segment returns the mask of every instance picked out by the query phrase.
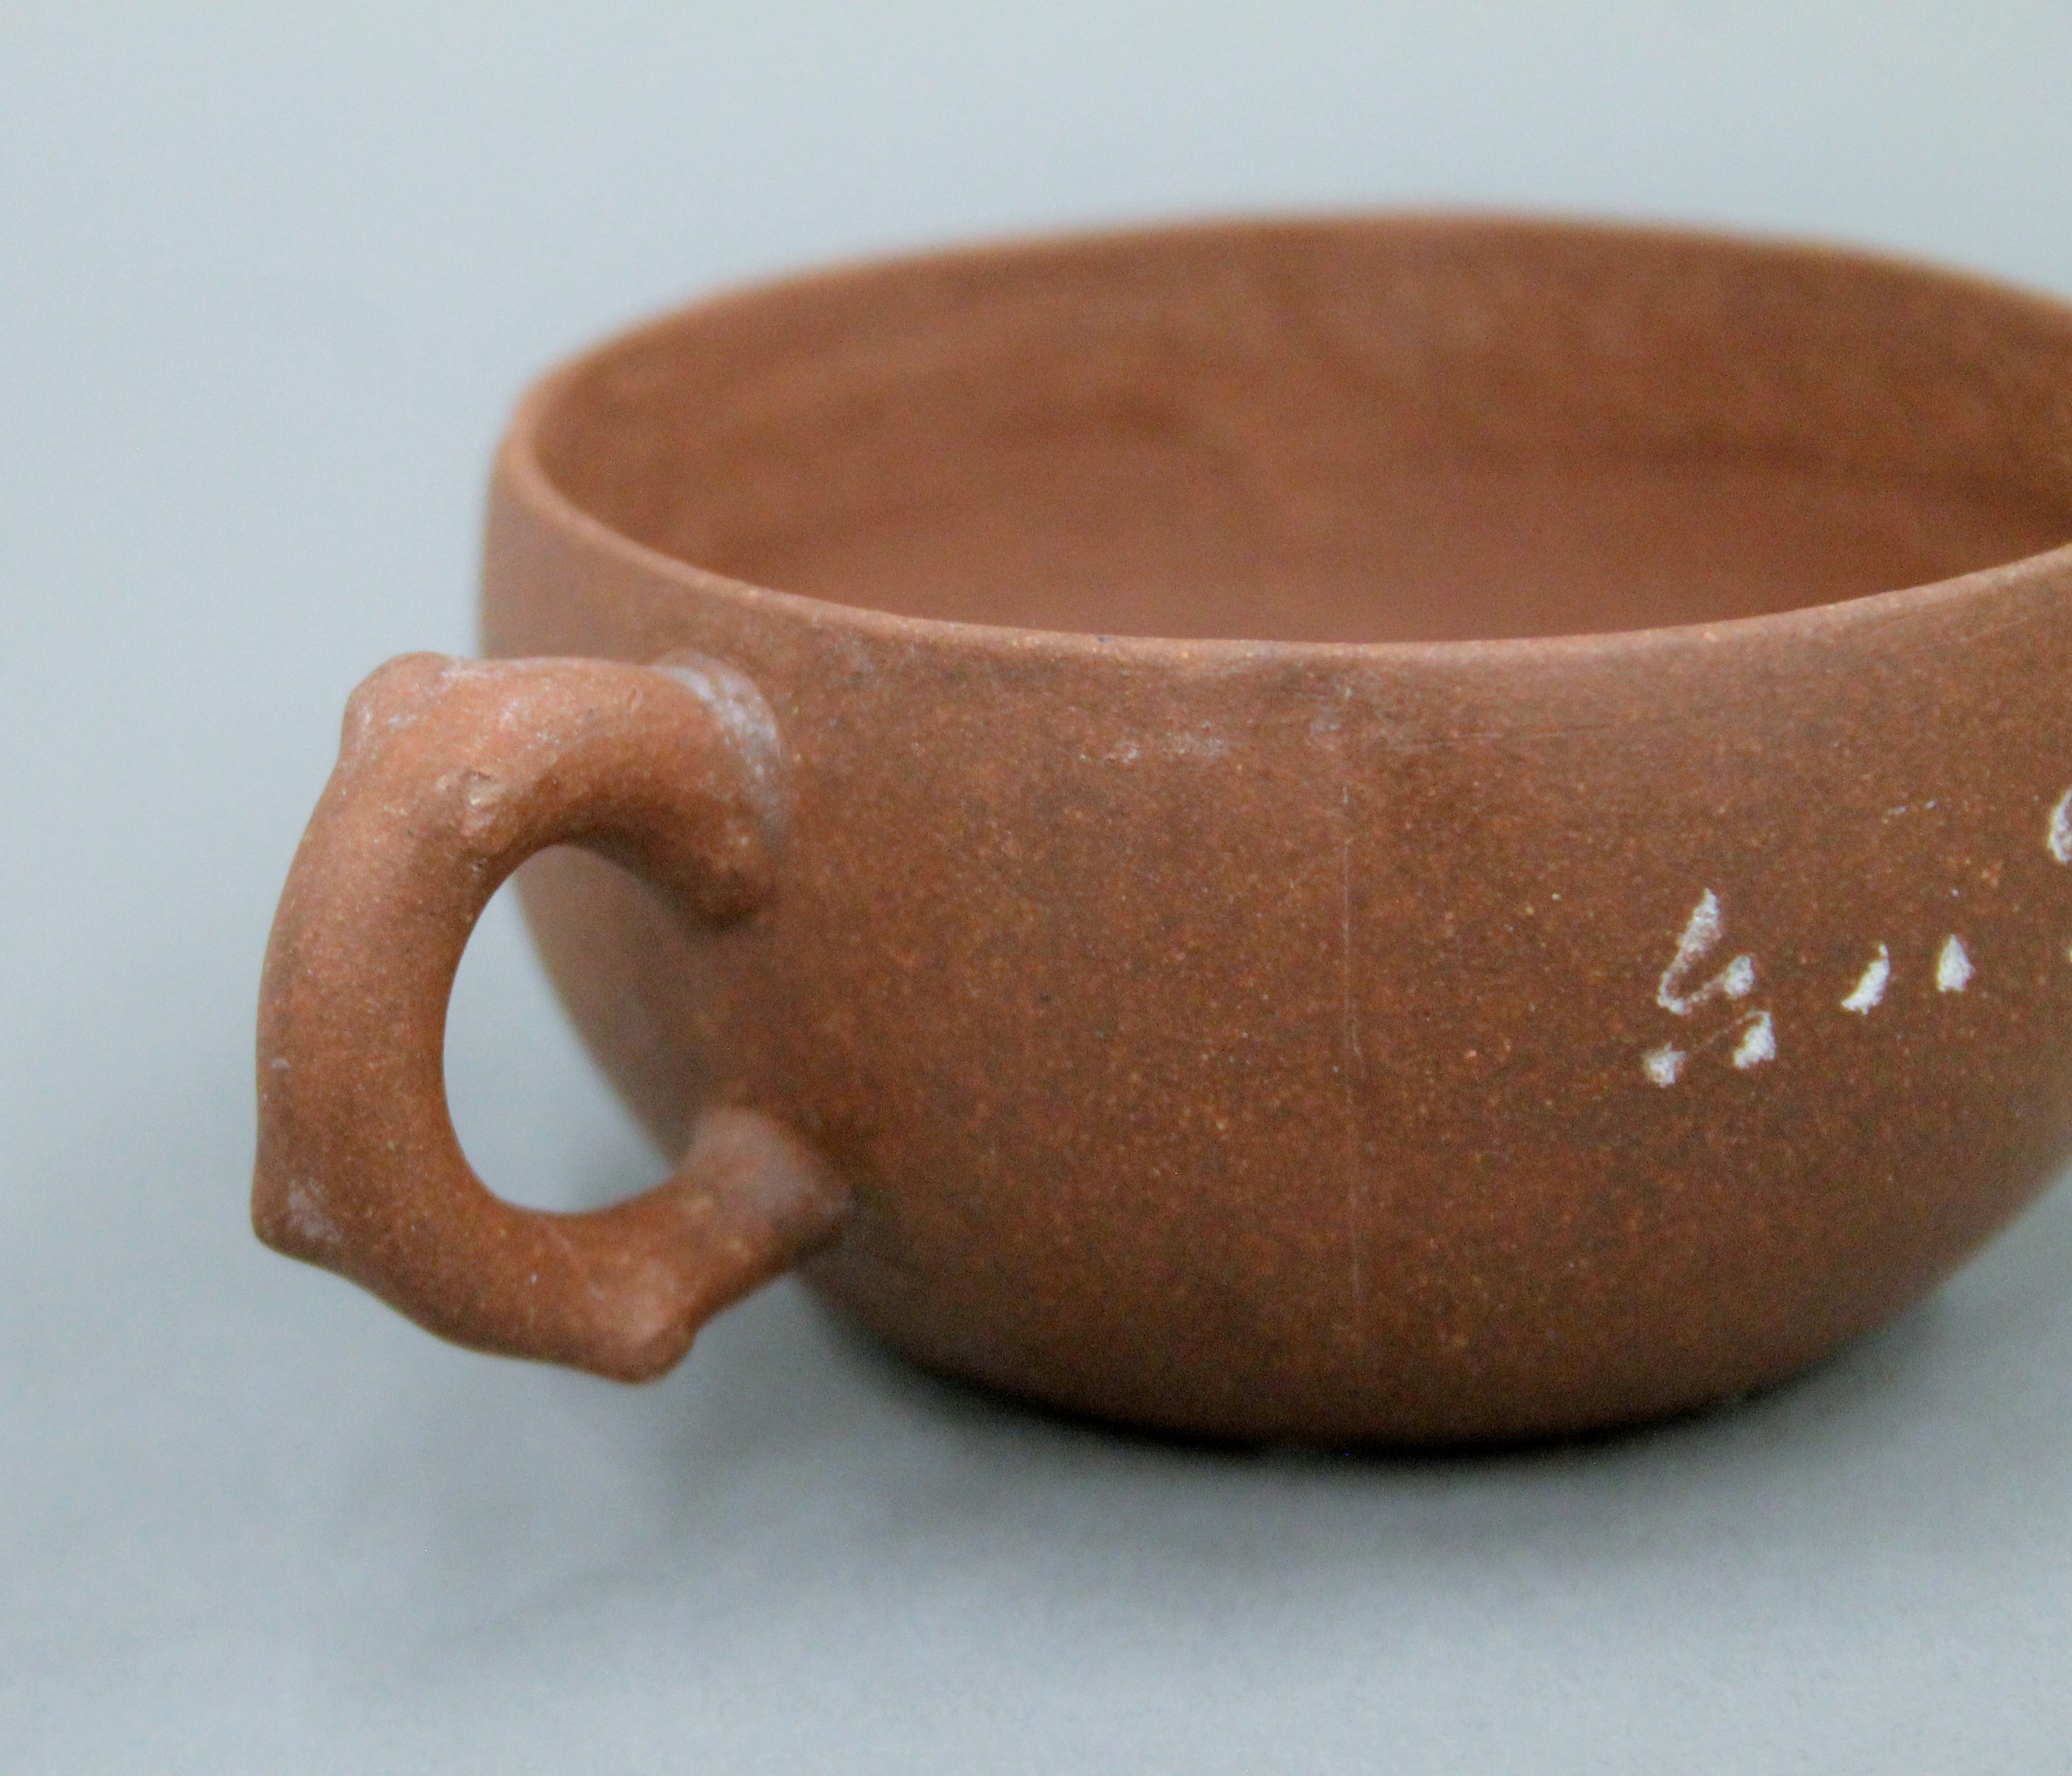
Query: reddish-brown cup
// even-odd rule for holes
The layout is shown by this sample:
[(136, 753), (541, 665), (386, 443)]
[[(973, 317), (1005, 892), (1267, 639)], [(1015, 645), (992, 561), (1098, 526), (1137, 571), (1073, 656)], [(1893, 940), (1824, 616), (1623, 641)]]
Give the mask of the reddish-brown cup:
[[(1205, 226), (963, 253), (842, 271), (705, 302), (555, 373), (526, 400), (498, 461), (488, 532), (484, 663), (406, 657), (363, 687), (276, 923), (262, 993), (256, 1223), (270, 1244), (349, 1275), (449, 1338), (638, 1379), (668, 1367), (713, 1311), (787, 1268), (917, 1361), (1074, 1409), (1197, 1433), (1334, 1441), (1499, 1439), (1575, 1431), (1682, 1409), (1784, 1378), (1915, 1301), (2038, 1191), (2072, 1144), (2072, 310), (1955, 275), (1819, 248), (1509, 220), (1412, 217)], [(467, 1168), (445, 1110), (440, 1051), (446, 998), (473, 919), (509, 871), (540, 852), (521, 882), (531, 923), (573, 1016), (677, 1170), (647, 1196), (577, 1216), (504, 1204)]]

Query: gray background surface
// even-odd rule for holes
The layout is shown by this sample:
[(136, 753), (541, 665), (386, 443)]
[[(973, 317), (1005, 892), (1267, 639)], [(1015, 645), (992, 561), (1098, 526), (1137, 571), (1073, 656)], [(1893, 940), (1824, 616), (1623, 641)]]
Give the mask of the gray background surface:
[[(780, 1285), (719, 1322), (676, 1377), (643, 1392), (449, 1350), (333, 1280), (261, 1253), (246, 1231), (250, 1009), (270, 906), (357, 677), (393, 651), (467, 649), (486, 454), (520, 382), (567, 348), (712, 283), (863, 251), (1056, 224), (1216, 208), (1462, 201), (1690, 218), (1860, 239), (2072, 290), (2072, 8), (1850, 3), (907, 6), (372, 6), (322, 21), (251, 6), (0, 8), (0, 1770), (187, 1770), (2025, 1771), (2072, 1769), (2072, 1199), (2061, 1189), (1926, 1308), (1794, 1388), (1706, 1420), (1589, 1446), (1466, 1462), (1201, 1453), (1055, 1423), (912, 1375)], [(465, 966), (451, 1034), (456, 1116), (483, 1170), (525, 1201), (573, 1205), (650, 1182), (658, 1163), (582, 1059), (500, 900)]]

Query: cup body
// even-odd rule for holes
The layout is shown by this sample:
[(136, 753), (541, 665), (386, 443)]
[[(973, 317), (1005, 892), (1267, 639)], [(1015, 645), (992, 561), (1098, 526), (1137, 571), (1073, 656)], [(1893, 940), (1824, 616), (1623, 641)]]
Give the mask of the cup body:
[[(1263, 235), (1201, 230), (849, 274), (680, 317), (553, 377), (529, 398), (498, 461), (486, 557), (486, 651), (643, 661), (687, 648), (745, 673), (773, 712), (783, 758), (776, 892), (737, 926), (688, 933), (653, 890), (593, 856), (550, 851), (520, 875), (529, 923), (585, 1039), (658, 1139), (673, 1149), (712, 1105), (747, 1106), (796, 1130), (847, 1183), (853, 1212), (804, 1271), (814, 1288), (919, 1362), (1074, 1410), (1197, 1434), (1331, 1441), (1450, 1441), (1564, 1433), (1679, 1410), (1778, 1381), (1914, 1301), (2042, 1187), (2072, 1149), (2071, 553), (2062, 550), (1838, 602), (1773, 557), (1772, 609), (1708, 620), (1663, 569), (1660, 625), (1594, 634), (1367, 643), (1133, 637), (939, 620), (758, 588), (694, 564), (586, 491), (584, 475), (672, 475), (666, 365), (690, 364), (734, 405), (742, 474), (764, 474), (763, 519), (795, 496), (758, 453), (780, 413), (841, 405), (874, 342), (1033, 288), (1054, 315), (1104, 278), (1078, 390), (1097, 382), (1108, 315), (1176, 255), (1227, 293)], [(1889, 296), (1901, 365), (1988, 314), (2005, 324), (1980, 352), (2072, 350), (2058, 312), (1952, 281), (1819, 253), (1511, 224), (1367, 224), (1310, 226), (1323, 315), (1374, 255), (1429, 337), (1385, 341), (1408, 431), (1453, 397), (1420, 381), (1418, 352), (1473, 380), (1477, 290), (1507, 313), (1613, 293), (1564, 323), (1582, 341), (1619, 303), (1665, 312), (1771, 300), (1803, 331), (1818, 291), (1856, 276)], [(1458, 401), (1464, 463), (1536, 450), (1555, 462), (1598, 421), (1570, 409), (1608, 379), (1644, 443), (1651, 377), (1667, 386), (1655, 451), (1730, 452), (1690, 418), (1702, 405), (1758, 458), (1828, 482), (1877, 467), (1883, 431), (1802, 462), (1774, 444), (1790, 400), (1842, 403), (1852, 369), (1816, 391), (1788, 364), (1755, 393), (1719, 392), (1729, 350), (1628, 365), (1610, 334), (1589, 367), (1502, 409), (1512, 353)], [(1260, 453), (1285, 529), (1336, 487), (1263, 432)], [(1960, 413), (1922, 450), (2007, 448), (1986, 420)], [(1211, 373), (1145, 364), (1157, 329), (1111, 353), (1124, 378)], [(1374, 391), (1379, 371), (1309, 346), (1310, 372)], [(1013, 357), (1015, 331), (991, 318), (957, 335)]]

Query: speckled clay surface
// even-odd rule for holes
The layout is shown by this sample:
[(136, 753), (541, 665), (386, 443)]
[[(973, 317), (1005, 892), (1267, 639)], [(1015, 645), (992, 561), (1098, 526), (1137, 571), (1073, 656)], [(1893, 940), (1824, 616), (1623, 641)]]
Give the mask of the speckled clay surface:
[[(261, 1041), (260, 1230), (466, 1342), (639, 1376), (680, 1355), (702, 1317), (785, 1265), (919, 1361), (1075, 1409), (1194, 1433), (1327, 1441), (1508, 1439), (1669, 1412), (1782, 1379), (1918, 1297), (2033, 1194), (2072, 1151), (2072, 311), (1960, 278), (1846, 254), (1648, 232), (1415, 218), (1201, 228), (966, 253), (845, 272), (714, 301), (635, 333), (552, 377), (527, 401), (497, 464), (485, 579), (487, 650), (524, 664), (399, 663), (363, 693), (269, 950)], [(541, 949), (591, 1046), (680, 1167), (660, 1192), (590, 1217), (553, 1217), (495, 1203), (458, 1156), (438, 1081), (444, 997), (472, 918), (511, 867), (562, 841), (532, 865), (521, 884)]]

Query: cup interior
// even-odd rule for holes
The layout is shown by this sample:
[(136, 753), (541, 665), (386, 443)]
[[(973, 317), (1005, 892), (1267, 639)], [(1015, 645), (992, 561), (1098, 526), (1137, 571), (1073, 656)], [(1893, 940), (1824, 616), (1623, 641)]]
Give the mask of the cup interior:
[(911, 616), (1093, 634), (1364, 643), (1605, 632), (1766, 615), (1945, 578), (2042, 552), (2072, 539), (2072, 310), (1962, 277), (1839, 251), (1654, 231), (1476, 220), (1377, 219), (1200, 227), (956, 253), (838, 272), (705, 302), (606, 347), (557, 380), (528, 440), (548, 479), (579, 508), (648, 548), (756, 585)]

